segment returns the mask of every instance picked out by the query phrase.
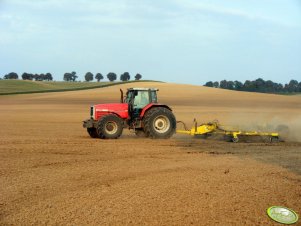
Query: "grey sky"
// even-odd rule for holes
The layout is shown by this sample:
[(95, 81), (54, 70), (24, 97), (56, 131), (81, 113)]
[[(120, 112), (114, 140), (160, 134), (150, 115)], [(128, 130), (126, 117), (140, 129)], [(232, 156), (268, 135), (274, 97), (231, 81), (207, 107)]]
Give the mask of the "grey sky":
[(194, 84), (202, 84), (210, 80), (241, 80), (261, 78), (284, 83), (293, 78), (301, 81), (301, 1), (295, 0), (178, 0), (151, 1), (147, 0), (115, 0), (109, 1), (85, 0), (6, 0), (0, 0), (0, 76), (13, 71), (20, 74), (24, 72), (35, 73), (42, 73), (51, 72), (56, 80), (61, 80), (65, 72), (76, 71), (82, 81), (86, 72), (106, 74), (111, 71), (120, 74), (127, 71), (133, 76), (138, 72), (142, 74), (144, 79), (152, 79), (172, 82)]

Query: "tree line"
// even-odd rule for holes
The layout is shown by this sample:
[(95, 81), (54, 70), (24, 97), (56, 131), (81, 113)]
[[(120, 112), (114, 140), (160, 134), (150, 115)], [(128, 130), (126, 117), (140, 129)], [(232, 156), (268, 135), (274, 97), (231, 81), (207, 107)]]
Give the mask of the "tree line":
[[(52, 81), (53, 77), (51, 73), (39, 74), (33, 74), (24, 72), (21, 76), (22, 79), (25, 80), (46, 81)], [(104, 79), (104, 76), (100, 73), (96, 73), (94, 77), (94, 74), (90, 72), (87, 72), (84, 77), (85, 81), (89, 82), (94, 80), (95, 79), (98, 83), (99, 81)], [(74, 71), (70, 73), (64, 73), (63, 78), (64, 82), (65, 81), (75, 82), (78, 77), (76, 73)], [(3, 79), (19, 79), (19, 75), (15, 72), (11, 72), (3, 76)], [(112, 82), (116, 80), (117, 80), (117, 74), (113, 72), (109, 72), (106, 76), (108, 80)], [(119, 77), (121, 81), (129, 81), (131, 77), (129, 73), (130, 72), (124, 72)], [(142, 75), (138, 73), (134, 76), (135, 80), (140, 80), (142, 77)]]
[(205, 83), (204, 86), (211, 87), (241, 91), (257, 92), (266, 93), (290, 93), (301, 92), (301, 83), (296, 80), (291, 80), (287, 83), (284, 85), (280, 83), (276, 83), (270, 80), (265, 81), (261, 78), (252, 81), (251, 80), (247, 80), (243, 83), (239, 81), (229, 81), (225, 80), (219, 81), (221, 82), (215, 81), (216, 82), (210, 81)]
[[(90, 72), (87, 72), (84, 77), (85, 81), (89, 82), (95, 80), (93, 79), (97, 80), (97, 82), (104, 79), (104, 76), (100, 73), (96, 73), (94, 77), (94, 74)], [(65, 81), (75, 81), (78, 76), (77, 77), (76, 72), (73, 72), (69, 73), (65, 73), (63, 79)], [(117, 80), (117, 74), (113, 72), (109, 72), (106, 76), (108, 80), (112, 82), (116, 80)], [(130, 72), (124, 72), (119, 77), (121, 81), (129, 81), (131, 77), (129, 73)], [(135, 80), (140, 80), (142, 77), (142, 75), (138, 73), (134, 76)]]
[[(52, 81), (53, 79), (52, 74), (50, 73), (40, 74), (36, 74), (28, 73), (24, 72), (21, 76), (22, 79), (24, 80), (28, 80), (45, 81)], [(19, 79), (18, 73), (12, 72), (3, 76), (3, 79)]]

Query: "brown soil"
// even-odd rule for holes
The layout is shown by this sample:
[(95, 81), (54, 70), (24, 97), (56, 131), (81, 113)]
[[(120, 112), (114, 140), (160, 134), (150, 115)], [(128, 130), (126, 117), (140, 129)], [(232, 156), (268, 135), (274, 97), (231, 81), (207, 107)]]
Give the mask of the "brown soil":
[(229, 143), (215, 139), (204, 140), (178, 134), (167, 140), (152, 140), (138, 137), (126, 130), (119, 140), (107, 140), (91, 139), (82, 127), (81, 121), (89, 117), (89, 105), (99, 103), (116, 102), (119, 98), (119, 88), (128, 87), (132, 84), (99, 89), (73, 92), (7, 96), (0, 97), (0, 137), (0, 225), (184, 225), (278, 225), (266, 216), (266, 209), (273, 205), (288, 206), (301, 214), (301, 170), (300, 118), (301, 96), (283, 96), (229, 91), (195, 86), (154, 83), (139, 83), (140, 87), (158, 87), (160, 100), (172, 107), (178, 120), (183, 120), (191, 127), (193, 117), (203, 122), (219, 119), (221, 123), (246, 127), (253, 127), (262, 123), (277, 124), (286, 124), (290, 126), (291, 134), (285, 143)]

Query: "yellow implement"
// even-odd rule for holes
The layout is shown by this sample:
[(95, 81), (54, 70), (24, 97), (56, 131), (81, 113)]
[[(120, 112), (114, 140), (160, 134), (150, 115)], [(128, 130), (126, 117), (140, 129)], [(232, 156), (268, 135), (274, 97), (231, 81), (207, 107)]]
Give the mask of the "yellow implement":
[(177, 129), (176, 132), (182, 134), (186, 134), (194, 136), (202, 135), (202, 136), (206, 137), (210, 136), (214, 134), (220, 134), (231, 140), (233, 142), (238, 142), (239, 140), (239, 136), (253, 136), (268, 137), (270, 142), (278, 141), (279, 139), (279, 134), (276, 132), (264, 132), (252, 131), (230, 130), (226, 130), (222, 128), (222, 127), (217, 120), (208, 123), (202, 124), (198, 126), (196, 121), (194, 118), (194, 124), (193, 128), (189, 129), (188, 130), (184, 122), (180, 121), (176, 122), (182, 124), (185, 130), (181, 130)]

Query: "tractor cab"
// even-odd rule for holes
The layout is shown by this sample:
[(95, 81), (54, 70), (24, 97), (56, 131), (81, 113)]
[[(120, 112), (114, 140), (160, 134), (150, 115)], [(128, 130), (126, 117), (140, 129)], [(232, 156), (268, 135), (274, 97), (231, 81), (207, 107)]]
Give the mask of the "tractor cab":
[(129, 115), (130, 115), (132, 119), (138, 118), (143, 108), (147, 105), (151, 103), (158, 103), (157, 97), (157, 93), (158, 89), (154, 88), (129, 88), (127, 91), (125, 98), (123, 98), (123, 94), (121, 94), (122, 96), (122, 102), (124, 103), (128, 103), (129, 105)]

